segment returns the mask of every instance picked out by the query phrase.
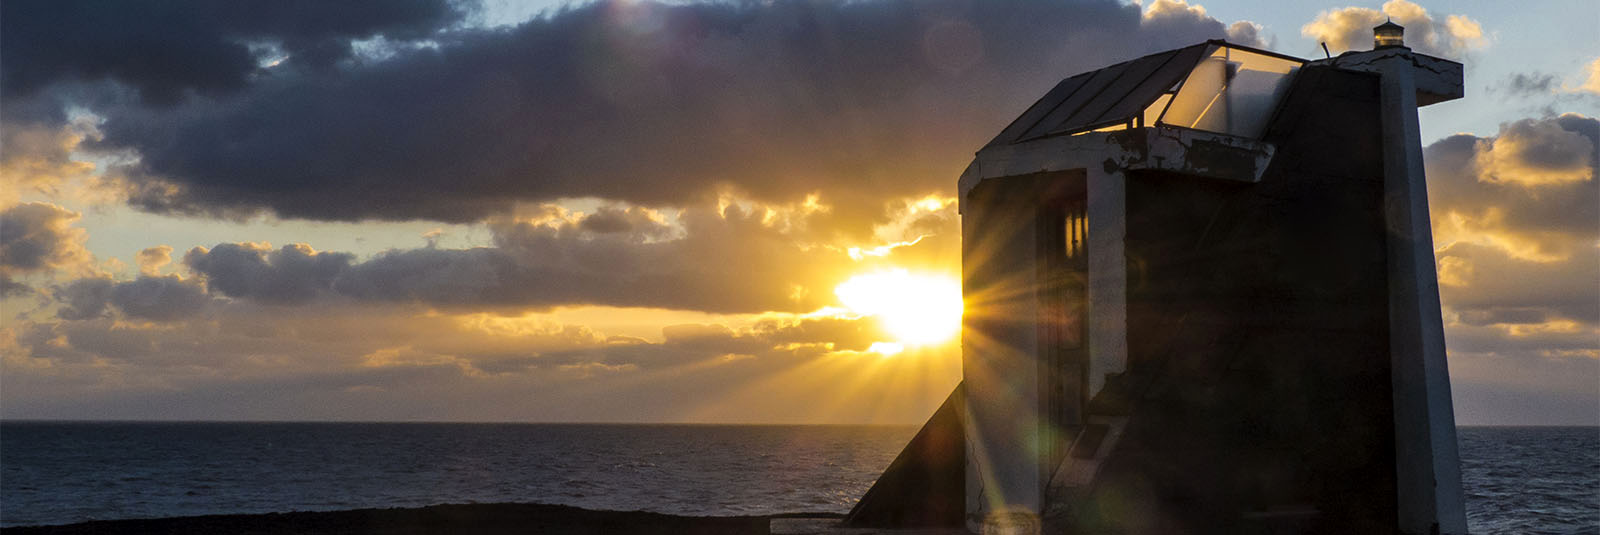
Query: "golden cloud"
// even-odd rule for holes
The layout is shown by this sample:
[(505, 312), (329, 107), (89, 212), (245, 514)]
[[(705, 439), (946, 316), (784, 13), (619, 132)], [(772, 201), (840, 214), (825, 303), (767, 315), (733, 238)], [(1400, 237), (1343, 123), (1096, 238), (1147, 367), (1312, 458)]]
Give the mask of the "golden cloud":
[(1596, 147), (1592, 141), (1577, 132), (1564, 129), (1557, 122), (1531, 119), (1523, 119), (1502, 127), (1498, 137), (1480, 140), (1475, 162), (1480, 170), (1479, 179), (1486, 182), (1514, 184), (1531, 187), (1543, 185), (1587, 181), (1594, 177)]
[(1359, 7), (1350, 7), (1320, 12), (1315, 19), (1301, 28), (1301, 35), (1327, 44), (1332, 50), (1370, 50), (1373, 40), (1372, 28), (1389, 19), (1406, 28), (1406, 45), (1420, 52), (1442, 56), (1458, 58), (1470, 51), (1486, 47), (1488, 42), (1480, 23), (1462, 15), (1448, 15), (1442, 18), (1435, 18), (1419, 5), (1405, 0), (1389, 0), (1378, 10)]
[(12, 206), (0, 212), (0, 274), (7, 277), (25, 274), (51, 274), (58, 270), (68, 270), (79, 276), (94, 274), (93, 256), (84, 246), (87, 239), (87, 231), (74, 225), (82, 215), (50, 202), (30, 202)]
[(18, 203), (23, 195), (30, 192), (51, 196), (58, 194), (58, 188), (64, 183), (89, 176), (97, 168), (93, 163), (74, 159), (72, 153), (89, 136), (76, 125), (71, 124), (55, 128), (38, 126), (7, 124), (0, 132), (0, 146), (4, 146), (4, 156), (0, 158), (0, 207), (7, 207)]
[(1578, 88), (1579, 91), (1600, 95), (1600, 56), (1595, 59), (1584, 67), (1584, 80)]

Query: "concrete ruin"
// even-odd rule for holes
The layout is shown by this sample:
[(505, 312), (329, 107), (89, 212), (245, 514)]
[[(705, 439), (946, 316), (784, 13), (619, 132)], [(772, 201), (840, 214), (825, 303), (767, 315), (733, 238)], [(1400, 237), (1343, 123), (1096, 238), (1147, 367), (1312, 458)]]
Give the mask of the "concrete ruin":
[(924, 529), (989, 533), (1466, 533), (1416, 107), (1462, 97), (1461, 64), (1412, 52), (1393, 29), (1375, 50), (1310, 61), (1213, 40), (1066, 78), (981, 149), (959, 180), (964, 246), (963, 382), (837, 529)]

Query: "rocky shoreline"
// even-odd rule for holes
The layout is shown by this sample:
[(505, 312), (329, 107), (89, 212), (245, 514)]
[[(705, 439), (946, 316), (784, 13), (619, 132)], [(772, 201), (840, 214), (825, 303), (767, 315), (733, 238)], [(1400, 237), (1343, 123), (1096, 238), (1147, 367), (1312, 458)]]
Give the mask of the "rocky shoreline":
[[(341, 511), (222, 515), (144, 519), (93, 521), (65, 525), (0, 528), (7, 535), (167, 534), (423, 534), (443, 533), (508, 534), (670, 534), (741, 535), (768, 534), (770, 516), (693, 517), (644, 512), (599, 511), (559, 505), (508, 504), (456, 504), (409, 508), (363, 509)], [(806, 513), (775, 517), (836, 517), (840, 515)]]

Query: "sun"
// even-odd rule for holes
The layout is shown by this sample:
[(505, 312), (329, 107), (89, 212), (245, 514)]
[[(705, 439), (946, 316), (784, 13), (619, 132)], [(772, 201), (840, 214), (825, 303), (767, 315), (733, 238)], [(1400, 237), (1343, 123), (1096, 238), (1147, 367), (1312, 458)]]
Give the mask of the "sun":
[(858, 314), (877, 317), (897, 343), (907, 346), (929, 345), (946, 341), (954, 337), (960, 330), (963, 307), (960, 283), (947, 275), (915, 274), (901, 268), (884, 271), (857, 275), (835, 287), (835, 294), (846, 307)]

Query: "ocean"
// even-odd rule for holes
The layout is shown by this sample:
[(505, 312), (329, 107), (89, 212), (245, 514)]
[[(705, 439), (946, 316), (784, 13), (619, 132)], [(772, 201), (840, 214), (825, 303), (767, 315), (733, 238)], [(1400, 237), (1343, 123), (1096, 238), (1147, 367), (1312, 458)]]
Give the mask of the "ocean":
[[(684, 515), (748, 515), (787, 512), (846, 512), (917, 429), (910, 426), (780, 426), (350, 423), (108, 423), (0, 422), (0, 526), (72, 523), (85, 520), (419, 506), (442, 503), (536, 502), (612, 510), (641, 510)], [(1463, 427), (1459, 434), (1469, 521), (1474, 534), (1600, 533), (1600, 427)]]

